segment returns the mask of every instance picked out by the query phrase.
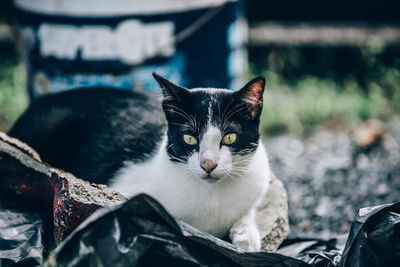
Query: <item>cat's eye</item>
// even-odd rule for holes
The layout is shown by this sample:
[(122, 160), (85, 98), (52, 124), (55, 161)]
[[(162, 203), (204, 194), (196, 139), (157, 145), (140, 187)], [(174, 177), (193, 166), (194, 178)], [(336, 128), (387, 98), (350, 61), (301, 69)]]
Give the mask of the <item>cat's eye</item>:
[(237, 137), (238, 136), (234, 133), (229, 133), (231, 134), (227, 134), (223, 137), (222, 142), (223, 144), (228, 145), (232, 144), (236, 141)]
[(189, 145), (196, 145), (197, 143), (197, 141), (195, 137), (187, 134), (184, 134), (183, 137), (184, 142)]

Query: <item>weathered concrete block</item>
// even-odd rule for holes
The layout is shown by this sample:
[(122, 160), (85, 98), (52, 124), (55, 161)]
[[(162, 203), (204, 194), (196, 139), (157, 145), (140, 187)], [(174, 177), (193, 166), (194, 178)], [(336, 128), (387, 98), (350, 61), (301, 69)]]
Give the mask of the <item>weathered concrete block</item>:
[(126, 198), (116, 191), (104, 185), (91, 184), (91, 183), (78, 179), (71, 174), (51, 167), (41, 162), (39, 155), (27, 145), (0, 132), (0, 195), (4, 198), (9, 198), (5, 202), (14, 207), (24, 209), (28, 208), (34, 210), (51, 211), (53, 216), (54, 238), (57, 243), (64, 238), (84, 220), (96, 210), (101, 207), (126, 200)]
[(264, 197), (257, 210), (256, 221), (260, 232), (260, 236), (262, 236), (261, 250), (268, 252), (275, 252), (279, 246), (289, 233), (288, 204), (287, 192), (282, 182), (273, 174), (272, 175), (269, 188)]

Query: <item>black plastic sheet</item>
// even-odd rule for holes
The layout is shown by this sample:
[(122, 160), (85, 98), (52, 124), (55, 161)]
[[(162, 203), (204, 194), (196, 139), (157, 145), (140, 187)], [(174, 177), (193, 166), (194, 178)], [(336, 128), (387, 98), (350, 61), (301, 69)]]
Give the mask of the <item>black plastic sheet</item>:
[(183, 222), (177, 222), (151, 197), (144, 195), (140, 195), (119, 206), (100, 210), (87, 220), (60, 245), (51, 257), (50, 264), (68, 265), (72, 262), (82, 266), (87, 265), (122, 266), (126, 265), (151, 266), (399, 266), (400, 261), (399, 210), (400, 204), (390, 204), (373, 208), (365, 208), (360, 210), (354, 222), (344, 249), (344, 242), (339, 239), (323, 240), (298, 240), (286, 241), (277, 253), (246, 253), (238, 251), (231, 244), (199, 231)]
[(0, 209), (0, 266), (40, 266), (43, 262), (43, 257), (45, 254), (42, 219), (40, 215), (36, 213), (32, 213)]
[(199, 231), (184, 222), (176, 222), (157, 201), (146, 195), (140, 195), (131, 199), (120, 206), (105, 208), (96, 212), (80, 226), (56, 249), (55, 254), (51, 255), (49, 262), (49, 266), (64, 265), (95, 266), (103, 265), (108, 266), (273, 266), (309, 266), (303, 262), (280, 254), (257, 253), (241, 253), (231, 244)]
[[(120, 205), (101, 209), (94, 213), (57, 247), (50, 255), (46, 264), (48, 266), (241, 266), (312, 266), (325, 267), (336, 266), (340, 267), (359, 266), (400, 266), (400, 203), (360, 209), (353, 223), (348, 238), (336, 238), (329, 240), (307, 239), (294, 239), (285, 241), (277, 253), (246, 253), (239, 251), (229, 243), (213, 237), (171, 217), (157, 201), (146, 195), (139, 195)], [(12, 211), (2, 209), (0, 213), (0, 247), (1, 267), (15, 264), (23, 266), (39, 266), (47, 256), (44, 246), (42, 220), (38, 214)]]
[(360, 209), (352, 225), (342, 257), (338, 267), (353, 266), (400, 266), (400, 203), (391, 204)]
[(297, 238), (288, 240), (290, 239), (285, 240), (278, 251), (278, 253), (301, 260), (313, 266), (318, 267), (325, 267), (336, 266), (340, 259), (340, 255), (347, 237), (341, 237), (339, 238), (333, 238), (329, 240)]

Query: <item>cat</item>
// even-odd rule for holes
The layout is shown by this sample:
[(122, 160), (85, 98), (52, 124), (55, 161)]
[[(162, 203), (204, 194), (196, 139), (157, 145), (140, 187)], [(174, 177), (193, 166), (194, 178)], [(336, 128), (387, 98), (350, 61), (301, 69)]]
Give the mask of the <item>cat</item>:
[(256, 207), (261, 198), (267, 191), (270, 179), (270, 171), (267, 154), (263, 145), (260, 141), (259, 126), (263, 102), (265, 79), (259, 76), (247, 83), (242, 89), (235, 91), (225, 89), (203, 88), (188, 89), (173, 83), (153, 72), (154, 77), (161, 87), (162, 95), (161, 102), (150, 94), (104, 88), (79, 89), (43, 97), (34, 102), (15, 124), (9, 134), (27, 143), (37, 151), (45, 162), (91, 182), (107, 184), (128, 197), (143, 192), (155, 197), (173, 216), (217, 237), (229, 236), (233, 244), (244, 251), (260, 251), (261, 238), (255, 222)]

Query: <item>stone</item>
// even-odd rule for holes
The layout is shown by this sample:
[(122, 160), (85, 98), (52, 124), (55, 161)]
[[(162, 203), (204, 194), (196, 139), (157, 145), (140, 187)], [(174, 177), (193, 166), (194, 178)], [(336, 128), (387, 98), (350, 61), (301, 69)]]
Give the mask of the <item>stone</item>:
[(112, 189), (104, 185), (92, 184), (77, 178), (71, 174), (51, 167), (42, 162), (38, 154), (31, 148), (27, 145), (0, 132), (0, 195), (4, 203), (8, 204), (11, 208), (18, 208), (52, 212), (54, 240), (57, 243), (64, 239), (67, 235), (96, 210), (101, 207), (120, 203), (126, 199), (123, 195)]
[(270, 185), (257, 210), (256, 221), (262, 238), (261, 245), (261, 250), (267, 252), (275, 252), (284, 239), (286, 238), (289, 232), (288, 207), (288, 199), (286, 190), (282, 182), (271, 172), (272, 174)]

